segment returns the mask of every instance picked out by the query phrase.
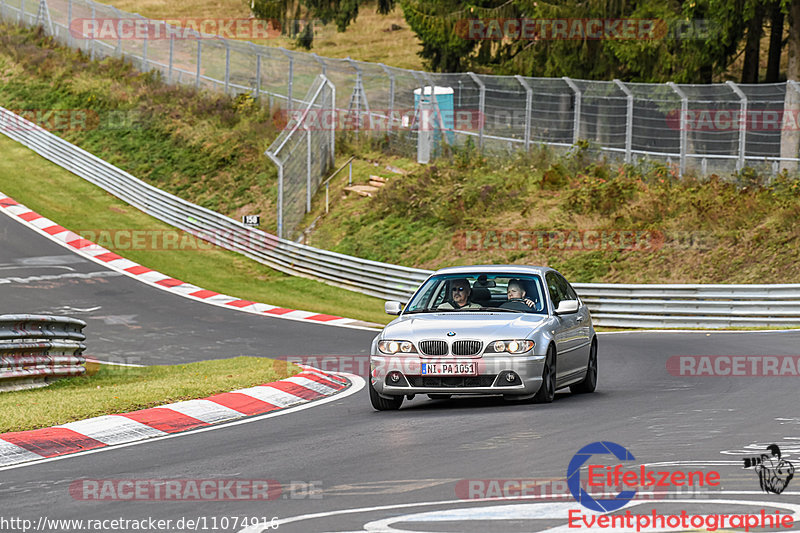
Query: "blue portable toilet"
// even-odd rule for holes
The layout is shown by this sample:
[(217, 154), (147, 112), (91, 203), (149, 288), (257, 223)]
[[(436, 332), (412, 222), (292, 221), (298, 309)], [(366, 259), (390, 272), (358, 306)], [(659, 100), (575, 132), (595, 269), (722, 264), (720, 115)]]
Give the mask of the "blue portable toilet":
[[(452, 145), (454, 142), (454, 135), (453, 131), (454, 125), (454, 91), (451, 87), (433, 86), (435, 87), (427, 86), (414, 90), (414, 96), (415, 116), (419, 109), (420, 99), (424, 98), (423, 103), (427, 108), (432, 109), (435, 113), (437, 105), (442, 117), (442, 122), (447, 130), (447, 142)], [(441, 126), (437, 116), (433, 116), (434, 146), (438, 148), (442, 140)], [(434, 106), (432, 95), (436, 97), (436, 106)]]

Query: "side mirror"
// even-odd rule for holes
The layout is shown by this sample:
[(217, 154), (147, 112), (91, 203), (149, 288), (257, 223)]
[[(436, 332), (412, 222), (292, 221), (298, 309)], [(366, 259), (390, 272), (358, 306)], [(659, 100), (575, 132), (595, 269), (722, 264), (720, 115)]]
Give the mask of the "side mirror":
[(577, 312), (579, 308), (579, 304), (578, 300), (562, 300), (559, 304), (555, 311), (555, 315), (568, 314)]
[(396, 301), (386, 301), (385, 304), (385, 312), (390, 315), (399, 315), (403, 308), (403, 303)]

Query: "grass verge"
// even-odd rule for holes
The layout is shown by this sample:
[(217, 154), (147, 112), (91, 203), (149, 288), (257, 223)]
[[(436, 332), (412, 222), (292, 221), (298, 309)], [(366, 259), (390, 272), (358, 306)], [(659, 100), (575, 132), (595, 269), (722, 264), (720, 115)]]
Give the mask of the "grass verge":
[(0, 393), (0, 433), (48, 427), (97, 416), (127, 412), (185, 400), (202, 398), (219, 393), (269, 383), (297, 374), (301, 370), (297, 366), (268, 358), (236, 357), (236, 358), (167, 366), (125, 367), (87, 363), (87, 370), (91, 375), (62, 379), (44, 388)]

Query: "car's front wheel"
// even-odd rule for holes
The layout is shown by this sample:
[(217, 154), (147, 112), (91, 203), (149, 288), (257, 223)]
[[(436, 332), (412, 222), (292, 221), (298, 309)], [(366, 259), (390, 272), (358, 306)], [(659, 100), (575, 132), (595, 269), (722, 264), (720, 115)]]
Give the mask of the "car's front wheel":
[(387, 399), (380, 396), (374, 388), (371, 381), (368, 377), (368, 385), (370, 398), (373, 408), (379, 411), (388, 410), (398, 410), (403, 402), (403, 397), (401, 396), (392, 397), (391, 399)]
[(584, 380), (576, 384), (570, 386), (570, 391), (576, 394), (587, 393), (591, 393), (595, 391), (597, 382), (597, 374), (598, 370), (597, 361), (597, 343), (593, 340), (591, 345), (589, 357), (587, 365), (587, 371)]
[(542, 384), (532, 400), (536, 403), (551, 403), (554, 399), (556, 383), (556, 353), (552, 344), (548, 349), (545, 360), (542, 376)]

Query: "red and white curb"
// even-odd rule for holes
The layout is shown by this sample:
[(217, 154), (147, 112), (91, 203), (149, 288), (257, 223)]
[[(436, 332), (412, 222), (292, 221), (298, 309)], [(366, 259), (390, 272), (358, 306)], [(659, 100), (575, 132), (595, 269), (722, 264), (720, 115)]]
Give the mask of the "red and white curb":
[(214, 395), (203, 399), (189, 400), (122, 414), (106, 415), (47, 428), (0, 434), (0, 467), (128, 443), (204, 427), (247, 417), (275, 412), (334, 395), (351, 386), (351, 382), (342, 377), (321, 372), (311, 367), (302, 367), (303, 371), (297, 375), (276, 382)]
[(272, 317), (351, 328), (373, 330), (380, 325), (337, 316), (292, 309), (245, 300), (201, 288), (140, 265), (88, 240), (42, 216), (0, 192), (0, 212), (4, 212), (16, 220), (33, 229), (42, 235), (95, 262), (157, 288), (165, 290), (181, 296), (228, 308)]

